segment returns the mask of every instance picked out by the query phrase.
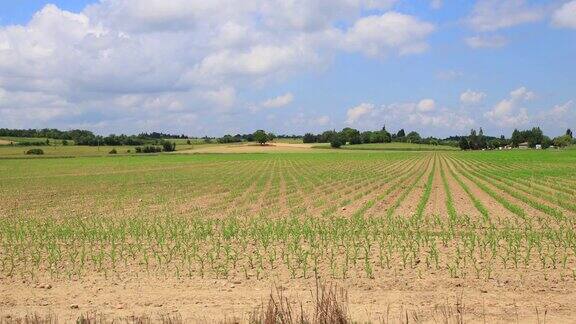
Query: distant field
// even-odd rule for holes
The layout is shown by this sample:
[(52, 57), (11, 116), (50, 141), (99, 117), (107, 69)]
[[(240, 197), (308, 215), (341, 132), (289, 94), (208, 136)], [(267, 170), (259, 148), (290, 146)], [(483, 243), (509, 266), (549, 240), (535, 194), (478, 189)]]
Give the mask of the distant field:
[[(39, 147), (29, 146), (8, 146), (0, 146), (0, 158), (5, 157), (21, 157), (26, 156), (25, 152), (33, 148), (41, 148), (44, 152), (44, 156), (50, 156), (54, 157), (61, 156), (98, 156), (107, 155), (113, 149), (117, 150), (118, 155), (127, 154), (135, 154), (135, 146), (78, 146), (74, 145), (64, 146), (60, 145), (56, 146), (43, 146)], [(176, 146), (176, 150), (188, 150), (196, 146), (194, 145), (184, 145), (180, 144)]]
[(401, 151), (449, 151), (460, 150), (454, 147), (448, 146), (419, 144), (405, 143), (399, 143), (395, 142), (393, 143), (379, 143), (369, 144), (347, 145), (342, 147), (342, 149), (355, 150), (387, 150), (392, 151), (396, 150)]
[[(281, 142), (275, 142), (265, 146), (254, 143), (233, 143), (227, 144), (207, 143), (201, 142), (188, 145), (185, 140), (178, 139), (176, 147), (177, 153), (275, 153), (314, 152), (309, 148), (313, 145), (297, 143), (297, 141)], [(102, 146), (98, 147), (84, 146), (59, 146), (45, 146), (39, 147), (45, 152), (44, 156), (96, 156), (107, 155), (113, 148), (117, 150), (118, 155), (135, 154), (135, 146)], [(20, 146), (0, 146), (0, 158), (5, 157), (20, 157), (25, 156), (26, 151), (36, 147)]]
[(244, 153), (318, 153), (318, 150), (311, 150), (313, 144), (307, 144), (299, 143), (296, 141), (291, 141), (285, 142), (276, 141), (265, 144), (267, 145), (262, 145), (255, 143), (239, 143), (202, 145), (195, 146), (189, 150), (182, 150), (181, 153), (219, 153), (223, 154)]
[(303, 142), (302, 138), (292, 139), (286, 139), (283, 138), (279, 139), (275, 139), (274, 142), (283, 143), (298, 144), (302, 144)]
[(174, 142), (178, 145), (186, 145), (189, 140), (192, 145), (205, 145), (212, 144), (216, 143), (214, 139), (214, 143), (208, 143), (203, 140), (204, 139), (166, 139), (167, 141)]
[[(0, 141), (3, 140), (7, 142), (9, 142), (5, 144), (10, 144), (10, 142), (46, 142), (47, 138), (35, 138), (15, 137), (0, 137)], [(49, 140), (50, 144), (55, 145), (60, 145), (62, 144), (62, 140), (56, 139), (48, 139)], [(71, 141), (67, 142), (72, 145), (75, 142)]]
[[(359, 321), (377, 322), (389, 312), (397, 318), (416, 311), (419, 321), (433, 320), (441, 307), (463, 307), (464, 322), (496, 322), (512, 320), (537, 322), (545, 310), (549, 322), (565, 322), (576, 317), (576, 265), (576, 151), (408, 152), (333, 150), (309, 150), (305, 153), (235, 154), (169, 154), (135, 156), (0, 160), (0, 296), (11, 296), (10, 304), (2, 309), (18, 314), (39, 310), (48, 298), (52, 309), (65, 321), (75, 319), (78, 312), (69, 305), (126, 315), (143, 312), (149, 304), (168, 312), (177, 308), (186, 320), (217, 321), (226, 315), (249, 312), (268, 295), (274, 283), (305, 297), (316, 277), (341, 283), (348, 288), (351, 314)], [(106, 298), (96, 298), (105, 290)]]

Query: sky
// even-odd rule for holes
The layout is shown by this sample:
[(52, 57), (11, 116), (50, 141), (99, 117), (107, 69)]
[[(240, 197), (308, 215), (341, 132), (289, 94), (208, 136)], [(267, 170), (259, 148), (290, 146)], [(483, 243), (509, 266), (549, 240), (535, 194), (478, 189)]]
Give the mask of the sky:
[(510, 136), (512, 130), (539, 126), (550, 136), (562, 135), (568, 127), (576, 130), (576, 0), (531, 1), (527, 0), (291, 0), (51, 0), (0, 0), (0, 128), (31, 128), (88, 129), (100, 134), (132, 134), (155, 131), (201, 136), (248, 133), (260, 128), (279, 134), (298, 134), (351, 127), (361, 130), (379, 129), (417, 131), (422, 135), (442, 137), (468, 133), (471, 128), (483, 128), (485, 134)]

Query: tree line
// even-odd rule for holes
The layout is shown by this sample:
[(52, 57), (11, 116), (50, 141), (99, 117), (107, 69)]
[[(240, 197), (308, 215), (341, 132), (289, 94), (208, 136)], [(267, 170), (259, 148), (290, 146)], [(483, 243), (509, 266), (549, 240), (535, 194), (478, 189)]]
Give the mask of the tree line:
[(360, 132), (359, 130), (348, 127), (343, 129), (339, 132), (333, 130), (329, 130), (319, 134), (306, 133), (303, 137), (303, 143), (330, 143), (332, 147), (338, 148), (346, 144), (355, 145), (359, 144), (382, 143), (400, 142), (420, 144), (441, 145), (450, 145), (455, 146), (456, 142), (438, 139), (440, 138), (430, 137), (422, 138), (418, 132), (412, 131), (407, 134), (405, 130), (401, 129), (395, 133), (389, 133), (384, 125), (381, 130)]
[(524, 130), (515, 129), (509, 139), (502, 135), (498, 138), (484, 135), (482, 128), (477, 131), (473, 128), (468, 136), (452, 137), (451, 139), (457, 139), (459, 147), (463, 150), (480, 150), (504, 148), (504, 147), (517, 148), (524, 145), (530, 148), (539, 148), (546, 149), (553, 146), (562, 148), (572, 144), (576, 144), (571, 129), (567, 129), (565, 134), (554, 138), (544, 135), (543, 131), (538, 127), (533, 127), (532, 129)]
[[(319, 134), (307, 133), (303, 136), (295, 135), (277, 135), (260, 130), (249, 134), (226, 135), (219, 138), (203, 137), (204, 142), (210, 142), (214, 140), (219, 143), (256, 142), (263, 144), (276, 138), (285, 139), (302, 139), (304, 143), (330, 143), (332, 147), (337, 148), (347, 144), (351, 145), (377, 143), (403, 142), (408, 143), (436, 145), (446, 145), (459, 147), (463, 150), (474, 150), (495, 149), (503, 147), (518, 147), (524, 144), (532, 148), (539, 146), (544, 149), (553, 145), (557, 147), (564, 147), (575, 143), (571, 129), (567, 130), (565, 134), (552, 139), (544, 134), (538, 126), (527, 130), (515, 129), (509, 139), (504, 136), (496, 137), (485, 135), (482, 128), (477, 131), (473, 128), (468, 136), (453, 136), (442, 139), (434, 137), (423, 138), (417, 131), (406, 132), (403, 128), (395, 132), (389, 132), (384, 125), (380, 130), (361, 132), (355, 128), (346, 127), (340, 131), (328, 130)], [(73, 130), (63, 131), (56, 129), (14, 129), (0, 128), (0, 136), (7, 137), (38, 138), (38, 141), (21, 141), (15, 145), (28, 146), (46, 146), (51, 145), (50, 139), (61, 140), (61, 145), (69, 145), (71, 140), (75, 145), (98, 146), (137, 146), (150, 145), (163, 146), (166, 151), (172, 143), (168, 139), (197, 139), (183, 135), (176, 135), (159, 132), (143, 133), (136, 135), (119, 135), (111, 134), (107, 136), (97, 135), (90, 131), (77, 129)]]
[[(258, 142), (255, 137), (256, 131), (255, 133), (230, 135), (228, 134), (223, 136), (215, 139), (216, 142), (221, 144), (228, 143), (252, 142)], [(303, 137), (300, 135), (289, 135), (283, 134), (277, 135), (273, 133), (264, 131), (268, 137), (268, 141), (271, 141), (275, 139), (288, 139), (297, 140)], [(204, 137), (205, 142), (211, 142), (213, 138)]]
[(133, 146), (144, 145), (148, 144), (161, 145), (163, 140), (172, 139), (186, 139), (190, 137), (183, 135), (179, 135), (167, 134), (159, 132), (143, 133), (136, 135), (119, 135), (111, 134), (107, 136), (103, 136), (97, 135), (90, 131), (77, 129), (73, 130), (63, 131), (56, 129), (14, 129), (0, 128), (0, 136), (8, 137), (29, 138), (42, 138), (47, 140), (37, 141), (24, 141), (17, 143), (17, 145), (26, 146), (46, 146), (50, 145), (49, 139), (61, 140), (63, 145), (68, 145), (71, 140), (75, 145), (96, 146), (102, 145), (105, 146), (120, 146), (124, 145)]

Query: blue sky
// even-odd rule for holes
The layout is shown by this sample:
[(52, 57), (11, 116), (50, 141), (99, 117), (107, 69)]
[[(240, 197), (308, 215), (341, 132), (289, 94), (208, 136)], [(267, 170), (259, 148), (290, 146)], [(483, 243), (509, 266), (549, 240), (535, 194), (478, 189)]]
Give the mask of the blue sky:
[(98, 133), (134, 133), (153, 130), (201, 136), (251, 132), (260, 127), (278, 133), (299, 133), (351, 126), (362, 130), (379, 128), (416, 130), (424, 135), (443, 136), (467, 133), (469, 129), (483, 127), (486, 133), (508, 136), (514, 128), (541, 127), (553, 137), (576, 125), (576, 1), (480, 0), (475, 1), (341, 0), (224, 0), (204, 1), (174, 0), (36, 1), (0, 1), (0, 127), (23, 128), (49, 127), (90, 129)]
[(54, 1), (36, 0), (25, 0), (21, 1), (5, 0), (0, 0), (0, 24), (4, 25), (15, 24), (26, 24), (32, 17), (35, 12), (39, 11), (46, 5), (50, 3), (55, 4), (60, 8), (64, 10), (79, 12), (93, 1), (77, 0)]

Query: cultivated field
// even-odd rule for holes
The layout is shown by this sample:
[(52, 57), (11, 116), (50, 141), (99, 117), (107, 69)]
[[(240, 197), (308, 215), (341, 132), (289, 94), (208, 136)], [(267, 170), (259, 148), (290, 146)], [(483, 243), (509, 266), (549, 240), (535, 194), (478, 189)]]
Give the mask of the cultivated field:
[[(118, 146), (120, 147), (103, 146), (99, 147), (95, 146), (78, 146), (74, 145), (66, 146), (20, 146), (0, 145), (0, 158), (5, 158), (7, 157), (12, 158), (25, 157), (32, 158), (26, 155), (26, 151), (35, 148), (43, 149), (44, 155), (54, 157), (68, 157), (91, 156), (102, 156), (107, 155), (112, 149), (116, 149), (118, 155), (135, 155), (135, 147), (131, 146)], [(202, 147), (204, 145), (193, 145), (181, 144), (176, 146), (176, 150), (179, 151)]]
[[(0, 144), (3, 145), (9, 145), (10, 143), (27, 142), (44, 142), (47, 140), (53, 145), (62, 145), (62, 140), (49, 138), (38, 138), (16, 137), (0, 137)], [(68, 141), (69, 145), (75, 143), (72, 141)]]
[(349, 313), (356, 321), (391, 322), (435, 321), (495, 321), (570, 322), (576, 315), (576, 151), (436, 152), (362, 151), (309, 150), (305, 152), (258, 154), (165, 154), (150, 156), (12, 159), (0, 161), (0, 316), (22, 317), (28, 314), (54, 314), (66, 322), (90, 311), (113, 317), (148, 314), (154, 317), (176, 313), (185, 321), (212, 321), (236, 318), (246, 321), (249, 312), (262, 302), (274, 287), (308, 307), (315, 281), (334, 282), (348, 290)]

